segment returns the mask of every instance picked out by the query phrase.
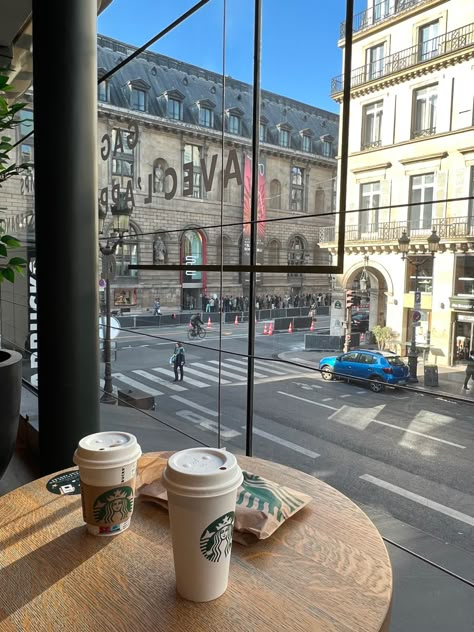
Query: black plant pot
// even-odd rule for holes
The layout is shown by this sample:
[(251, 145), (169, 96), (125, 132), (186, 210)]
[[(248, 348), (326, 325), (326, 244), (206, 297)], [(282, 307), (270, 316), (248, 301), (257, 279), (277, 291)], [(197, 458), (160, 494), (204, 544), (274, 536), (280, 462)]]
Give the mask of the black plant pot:
[(21, 397), (22, 355), (18, 352), (5, 349), (0, 349), (0, 479), (2, 478), (12, 458), (15, 448), (19, 425), (19, 421)]

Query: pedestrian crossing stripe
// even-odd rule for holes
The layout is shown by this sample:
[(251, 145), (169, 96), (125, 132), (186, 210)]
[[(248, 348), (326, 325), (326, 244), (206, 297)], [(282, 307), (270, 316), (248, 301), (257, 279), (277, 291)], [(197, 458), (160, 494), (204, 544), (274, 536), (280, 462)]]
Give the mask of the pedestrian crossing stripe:
[(133, 379), (121, 373), (113, 373), (112, 377), (117, 380), (144, 392), (155, 397), (164, 394), (163, 392), (152, 388), (143, 383)]
[(133, 373), (142, 377), (150, 381), (157, 383), (170, 389), (176, 391), (183, 391), (187, 390), (185, 387), (165, 381), (164, 379), (150, 373), (150, 372), (142, 370), (133, 370)]
[[(188, 376), (188, 372), (186, 369), (186, 374), (185, 381), (186, 379), (186, 384), (190, 384), (199, 388), (207, 388), (211, 385), (194, 379)], [(174, 372), (160, 367), (156, 367), (151, 369), (152, 371), (160, 373), (168, 376), (174, 378)], [(180, 388), (185, 388), (184, 386)]]
[[(241, 367), (243, 368), (238, 367), (226, 362), (222, 362), (216, 361), (211, 360), (210, 363), (218, 365), (221, 364), (221, 366), (226, 367), (224, 368), (229, 368), (235, 371), (238, 371), (245, 374), (246, 377), (248, 370), (249, 369)], [(254, 371), (254, 377), (260, 378), (264, 378), (268, 377), (267, 375)]]

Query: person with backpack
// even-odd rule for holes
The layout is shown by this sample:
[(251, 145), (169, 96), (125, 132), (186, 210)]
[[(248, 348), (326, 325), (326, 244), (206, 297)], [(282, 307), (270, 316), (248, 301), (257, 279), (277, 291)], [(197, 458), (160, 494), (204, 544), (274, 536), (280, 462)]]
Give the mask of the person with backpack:
[(463, 388), (465, 390), (471, 390), (468, 386), (469, 379), (472, 379), (474, 382), (474, 349), (470, 349), (469, 355), (467, 359), (467, 363), (465, 371), (465, 376)]
[(171, 359), (173, 364), (175, 379), (172, 381), (177, 382), (178, 380), (178, 370), (179, 372), (179, 381), (183, 381), (184, 368), (185, 360), (185, 351), (183, 346), (181, 342), (176, 342), (175, 346), (174, 353)]

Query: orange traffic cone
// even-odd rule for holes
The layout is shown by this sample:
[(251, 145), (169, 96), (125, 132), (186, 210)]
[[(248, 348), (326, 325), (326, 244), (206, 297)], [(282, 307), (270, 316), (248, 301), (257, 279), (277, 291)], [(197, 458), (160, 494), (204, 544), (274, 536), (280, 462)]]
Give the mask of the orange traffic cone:
[(273, 322), (271, 322), (269, 326), (268, 333), (269, 336), (273, 335)]
[(311, 332), (314, 331), (314, 321), (311, 322), (310, 330)]
[(264, 327), (263, 334), (266, 335), (268, 334), (267, 324), (265, 322)]
[(235, 319), (235, 320), (234, 324), (237, 325), (239, 324), (238, 320), (238, 316), (236, 314)]
[(211, 329), (212, 327), (212, 323), (210, 317), (210, 315), (208, 318), (207, 329)]
[(292, 331), (292, 325), (291, 320), (289, 325), (288, 332), (288, 333), (292, 333), (293, 329)]

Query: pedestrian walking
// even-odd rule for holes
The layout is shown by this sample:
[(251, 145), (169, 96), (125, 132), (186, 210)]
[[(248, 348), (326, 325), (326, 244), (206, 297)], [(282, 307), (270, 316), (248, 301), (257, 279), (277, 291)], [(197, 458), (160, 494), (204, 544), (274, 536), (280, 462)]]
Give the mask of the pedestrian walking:
[(474, 349), (470, 349), (469, 355), (467, 359), (467, 363), (465, 371), (465, 378), (464, 382), (463, 389), (470, 390), (468, 386), (469, 379), (472, 379), (474, 382)]
[(183, 346), (181, 342), (176, 342), (174, 352), (172, 359), (174, 370), (175, 379), (172, 381), (177, 382), (178, 380), (178, 370), (179, 372), (179, 381), (183, 381), (183, 377), (185, 360), (185, 351)]
[(157, 297), (154, 302), (153, 309), (153, 314), (154, 316), (159, 315), (161, 315), (161, 306), (160, 299), (161, 298)]

